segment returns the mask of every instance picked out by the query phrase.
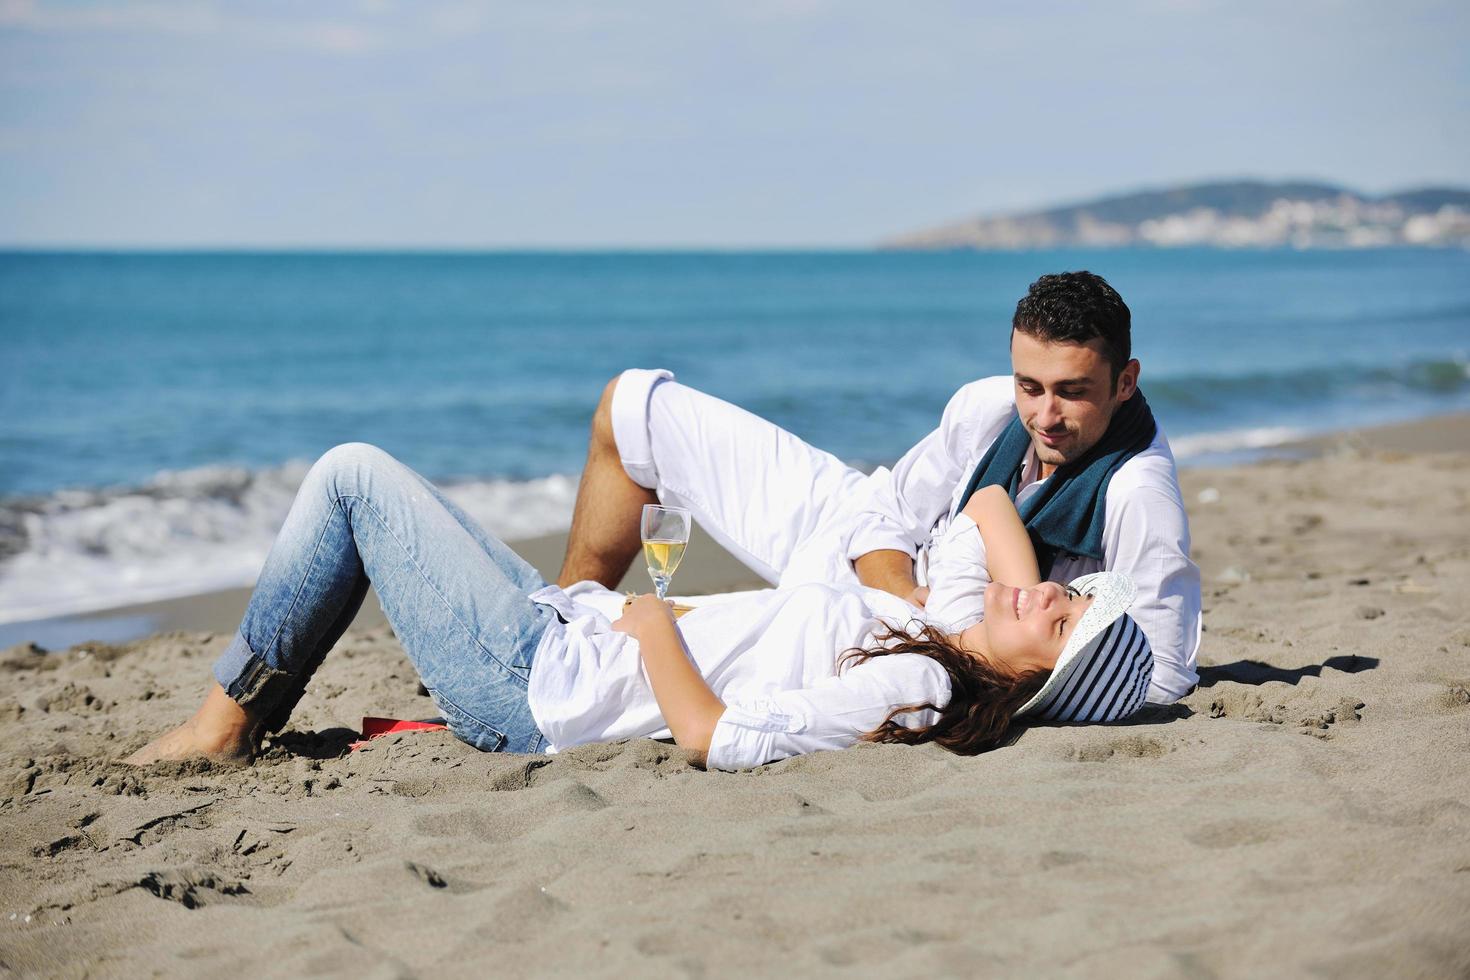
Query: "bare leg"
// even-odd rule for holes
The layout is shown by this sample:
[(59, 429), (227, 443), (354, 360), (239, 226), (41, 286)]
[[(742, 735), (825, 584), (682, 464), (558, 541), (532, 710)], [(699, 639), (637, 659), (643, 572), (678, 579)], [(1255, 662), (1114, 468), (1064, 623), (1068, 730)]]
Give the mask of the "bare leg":
[(617, 382), (615, 378), (606, 387), (593, 417), (586, 464), (580, 482), (566, 554), (556, 582), (562, 588), (583, 580), (597, 581), (608, 588), (616, 588), (641, 548), (639, 524), (643, 504), (659, 502), (656, 493), (633, 482), (622, 466), (614, 436), (611, 418), (611, 401)]
[(190, 720), (162, 735), (123, 761), (131, 765), (145, 765), (156, 761), (203, 757), (218, 761), (247, 763), (255, 748), (261, 724), (229, 696), (218, 683), (213, 683), (203, 703)]

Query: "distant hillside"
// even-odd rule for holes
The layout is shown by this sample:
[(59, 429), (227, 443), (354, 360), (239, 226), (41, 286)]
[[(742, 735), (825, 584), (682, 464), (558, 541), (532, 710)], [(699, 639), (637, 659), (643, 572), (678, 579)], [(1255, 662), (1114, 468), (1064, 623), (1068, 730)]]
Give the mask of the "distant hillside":
[(1171, 246), (1341, 248), (1396, 246), (1470, 246), (1470, 189), (1424, 188), (1376, 197), (1333, 185), (1299, 182), (1234, 181), (1202, 184), (1114, 196), (1041, 211), (984, 217), (895, 237), (882, 243), (884, 247), (902, 249), (1015, 249), (1072, 246)]

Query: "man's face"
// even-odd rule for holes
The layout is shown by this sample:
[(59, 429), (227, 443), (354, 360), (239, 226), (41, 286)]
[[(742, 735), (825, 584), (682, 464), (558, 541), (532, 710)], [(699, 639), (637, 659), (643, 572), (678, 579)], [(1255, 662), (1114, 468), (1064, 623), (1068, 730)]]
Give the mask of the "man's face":
[(1132, 396), (1136, 386), (1139, 368), (1137, 360), (1130, 360), (1119, 376), (1116, 388), (1100, 339), (1083, 344), (1045, 342), (1020, 332), (1012, 331), (1011, 348), (1017, 408), (1042, 467), (1043, 476), (1048, 476), (1058, 466), (1081, 457), (1102, 438), (1118, 406)]

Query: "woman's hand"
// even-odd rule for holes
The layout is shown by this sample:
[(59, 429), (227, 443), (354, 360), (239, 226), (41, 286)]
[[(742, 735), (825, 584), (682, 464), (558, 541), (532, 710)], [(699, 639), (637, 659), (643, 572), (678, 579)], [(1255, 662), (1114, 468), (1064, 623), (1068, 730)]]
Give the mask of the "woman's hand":
[(662, 625), (672, 625), (674, 621), (674, 603), (670, 600), (661, 601), (652, 593), (633, 596), (624, 604), (622, 617), (612, 623), (612, 629), (638, 637), (645, 634), (648, 629)]
[(675, 622), (674, 604), (649, 593), (625, 600), (623, 615), (612, 624), (613, 629), (632, 635), (637, 641), (644, 668), (663, 717), (678, 744), (695, 752), (696, 764), (703, 765), (719, 720), (726, 707), (711, 690), (690, 658)]

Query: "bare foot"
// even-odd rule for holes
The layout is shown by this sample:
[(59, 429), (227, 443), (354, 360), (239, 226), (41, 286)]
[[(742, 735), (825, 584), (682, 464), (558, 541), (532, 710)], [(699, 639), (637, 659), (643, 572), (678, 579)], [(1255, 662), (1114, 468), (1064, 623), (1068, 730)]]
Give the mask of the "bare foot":
[(224, 737), (202, 733), (195, 719), (190, 720), (158, 737), (136, 752), (122, 760), (125, 764), (139, 766), (159, 761), (198, 758), (243, 765), (249, 763), (254, 749), (253, 740), (248, 737)]
[(235, 764), (248, 764), (256, 746), (256, 722), (215, 683), (200, 709), (191, 719), (160, 736), (122, 761), (126, 764), (140, 766), (159, 761), (202, 758)]

